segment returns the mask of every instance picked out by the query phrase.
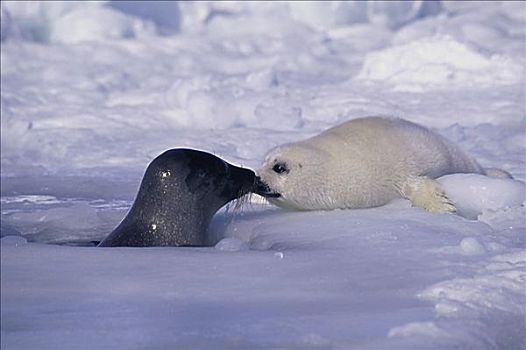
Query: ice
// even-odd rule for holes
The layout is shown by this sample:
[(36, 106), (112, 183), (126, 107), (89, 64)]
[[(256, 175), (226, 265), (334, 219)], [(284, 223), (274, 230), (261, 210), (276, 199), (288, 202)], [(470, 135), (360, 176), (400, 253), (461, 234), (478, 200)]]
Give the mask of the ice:
[[(525, 2), (336, 1), (330, 2), (60, 2), (1, 1), (1, 11), (1, 309), (1, 347), (8, 349), (117, 349), (121, 348), (204, 349), (525, 349), (526, 215), (524, 184), (526, 180), (526, 123), (524, 91), (526, 16)], [(457, 214), (431, 214), (400, 198), (379, 208), (292, 213), (272, 206), (254, 195), (217, 212), (209, 231), (209, 248), (93, 248), (119, 223), (130, 207), (147, 164), (167, 148), (188, 147), (209, 151), (234, 164), (256, 169), (272, 147), (310, 137), (339, 123), (368, 115), (398, 116), (426, 126), (454, 142), (486, 168), (498, 168), (510, 173), (514, 180), (461, 173), (439, 179), (458, 210)]]
[(25, 238), (15, 235), (11, 235), (4, 237), (0, 240), (0, 244), (3, 246), (14, 246), (15, 248), (23, 245), (27, 244), (27, 240)]
[[(511, 264), (497, 269), (492, 261), (478, 271), (472, 278), (459, 278), (439, 283), (424, 290), (421, 295), (422, 298), (436, 301), (437, 320), (448, 320), (450, 324), (442, 323), (445, 329), (454, 342), (458, 342), (463, 336), (463, 332), (477, 327), (476, 323), (483, 324), (492, 319), (499, 318), (504, 322), (488, 329), (476, 342), (480, 348), (500, 347), (505, 348), (520, 348), (524, 343), (524, 336), (525, 320), (523, 316), (525, 311), (524, 296), (524, 291), (526, 280), (526, 276), (524, 268), (526, 261), (526, 254), (522, 252), (513, 254), (515, 261)], [(472, 323), (462, 330), (449, 328), (461, 322), (465, 325)], [(498, 255), (491, 260), (507, 260), (511, 257)]]
[(424, 336), (447, 337), (447, 333), (439, 329), (434, 323), (430, 322), (422, 322), (418, 323), (410, 323), (403, 326), (393, 328), (389, 330), (388, 337), (413, 336), (417, 335)]
[(228, 237), (224, 238), (215, 245), (216, 250), (231, 252), (236, 251), (248, 250), (249, 248), (247, 244), (241, 240), (236, 238)]
[(332, 1), (328, 4), (320, 1), (314, 1), (310, 2), (293, 2), (289, 3), (292, 18), (319, 29), (329, 29), (357, 23), (370, 22), (377, 25), (392, 28), (397, 28), (417, 18), (436, 15), (440, 12), (441, 6), (439, 1), (386, 1), (382, 2), (346, 1)]
[(487, 176), (476, 174), (454, 174), (445, 176), (439, 179), (448, 197), (456, 207), (459, 214), (467, 218), (474, 219), (484, 211), (491, 210), (495, 211), (500, 209), (524, 206), (526, 199), (526, 186), (524, 182), (511, 179), (493, 178)]
[(460, 242), (460, 246), (464, 254), (469, 255), (481, 255), (485, 253), (486, 253), (486, 249), (477, 239), (470, 237), (469, 238), (465, 238)]
[(327, 29), (347, 25), (354, 23), (367, 22), (367, 9), (368, 5), (366, 2), (354, 1), (333, 1), (328, 5), (320, 1), (313, 1), (311, 2), (292, 2), (289, 4), (292, 18), (296, 20), (307, 24), (315, 28), (322, 29)]
[(109, 6), (127, 14), (146, 20), (151, 21), (155, 26), (157, 33), (161, 35), (169, 35), (176, 34), (180, 29), (181, 24), (179, 3), (172, 1), (165, 1), (159, 2), (152, 6), (148, 4), (135, 1), (110, 1)]
[(26, 237), (36, 237), (32, 240), (39, 242), (49, 242), (74, 241), (75, 239), (82, 240), (83, 238), (82, 231), (92, 232), (97, 230), (97, 226), (102, 225), (101, 221), (97, 215), (97, 211), (86, 203), (76, 203), (70, 206), (54, 208), (35, 211), (15, 213), (11, 215), (11, 223), (24, 232)]
[(49, 41), (57, 43), (74, 44), (83, 42), (98, 41), (133, 37), (140, 36), (142, 32), (150, 30), (145, 24), (130, 17), (124, 15), (107, 7), (94, 5), (85, 7), (76, 8), (52, 23), (50, 30), (51, 30)]
[(380, 24), (387, 27), (394, 28), (398, 28), (403, 25), (418, 18), (426, 16), (432, 16), (440, 13), (441, 7), (441, 2), (432, 0), (433, 1), (387, 1), (369, 2), (367, 8), (368, 19), (373, 23)]
[(394, 85), (395, 89), (402, 91), (419, 91), (426, 85), (430, 88), (449, 87), (464, 84), (469, 86), (478, 85), (492, 85), (521, 83), (524, 79), (524, 67), (510, 57), (495, 55), (488, 57), (471, 49), (465, 44), (459, 42), (447, 36), (437, 36), (413, 41), (407, 44), (392, 47), (381, 51), (370, 53), (366, 58), (362, 69), (357, 78), (363, 80), (377, 80)]

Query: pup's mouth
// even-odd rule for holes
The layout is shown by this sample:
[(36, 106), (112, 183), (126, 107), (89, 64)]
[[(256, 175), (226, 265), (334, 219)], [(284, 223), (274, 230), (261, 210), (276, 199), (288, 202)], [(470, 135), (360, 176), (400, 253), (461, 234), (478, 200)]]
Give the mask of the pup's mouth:
[(256, 178), (253, 192), (264, 197), (269, 198), (276, 198), (281, 197), (281, 194), (273, 191), (270, 188), (265, 182), (263, 182), (259, 176), (256, 176)]

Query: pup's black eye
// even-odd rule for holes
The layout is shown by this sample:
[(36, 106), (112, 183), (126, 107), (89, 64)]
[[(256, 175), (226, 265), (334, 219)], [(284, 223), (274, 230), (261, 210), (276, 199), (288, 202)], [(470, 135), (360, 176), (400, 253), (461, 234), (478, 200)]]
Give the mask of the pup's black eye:
[(288, 167), (283, 163), (278, 163), (274, 165), (272, 169), (273, 169), (273, 171), (279, 174), (286, 173), (290, 172), (289, 171)]

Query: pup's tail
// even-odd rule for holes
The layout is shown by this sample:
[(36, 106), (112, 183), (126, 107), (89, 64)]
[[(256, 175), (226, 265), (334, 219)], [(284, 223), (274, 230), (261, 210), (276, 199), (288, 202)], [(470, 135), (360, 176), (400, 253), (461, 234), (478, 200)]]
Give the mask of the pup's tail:
[(493, 178), (512, 179), (513, 179), (512, 175), (508, 172), (507, 171), (496, 168), (485, 168), (484, 171), (485, 175)]

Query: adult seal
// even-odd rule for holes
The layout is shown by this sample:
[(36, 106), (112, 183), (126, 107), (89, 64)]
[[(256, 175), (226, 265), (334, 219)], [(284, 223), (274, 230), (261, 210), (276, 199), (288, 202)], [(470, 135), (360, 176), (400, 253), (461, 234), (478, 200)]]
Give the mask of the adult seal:
[(459, 173), (477, 173), (497, 177), (511, 177), (507, 172), (496, 169), (484, 169), (472, 158), (451, 142), (424, 127), (402, 119), (379, 117), (367, 117), (349, 121), (306, 140), (277, 147), (266, 156), (261, 168), (257, 172), (261, 179), (258, 183), (257, 193), (269, 198), (270, 202), (282, 207), (298, 210), (324, 210), (340, 208), (365, 208), (383, 205), (395, 198), (400, 197), (409, 199), (414, 206), (423, 208), (432, 212), (454, 212), (455, 208), (435, 179), (446, 174)]
[(161, 154), (150, 163), (145, 173), (137, 195), (132, 207), (118, 227), (98, 245), (102, 247), (127, 246), (143, 247), (148, 246), (201, 246), (206, 244), (207, 230), (211, 219), (217, 210), (230, 201), (250, 192), (255, 185), (255, 175), (253, 171), (232, 165), (209, 153), (190, 149), (172, 149)]

